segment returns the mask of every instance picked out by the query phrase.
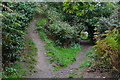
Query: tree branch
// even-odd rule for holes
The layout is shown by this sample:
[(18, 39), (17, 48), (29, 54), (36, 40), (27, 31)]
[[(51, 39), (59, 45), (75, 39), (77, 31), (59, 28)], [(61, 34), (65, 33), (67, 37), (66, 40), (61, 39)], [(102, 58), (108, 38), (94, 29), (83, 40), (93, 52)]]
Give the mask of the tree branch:
[(2, 4), (0, 4), (0, 6), (1, 6), (11, 12), (14, 13), (14, 11), (8, 7)]

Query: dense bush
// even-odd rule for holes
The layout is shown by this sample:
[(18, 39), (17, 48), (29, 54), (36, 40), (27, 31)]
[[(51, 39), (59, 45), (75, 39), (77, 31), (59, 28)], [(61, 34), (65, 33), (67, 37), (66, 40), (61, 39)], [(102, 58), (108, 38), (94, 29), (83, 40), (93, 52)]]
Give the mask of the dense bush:
[(2, 44), (3, 42), (2, 48), (3, 46), (3, 62), (13, 60), (15, 60), (19, 52), (21, 45), (22, 42), (21, 39), (22, 38), (24, 33), (23, 32), (24, 29), (23, 28), (27, 26), (22, 22), (17, 20), (17, 18), (18, 18), (22, 17), (20, 16), (15, 13), (13, 13), (3, 12), (4, 17), (3, 18), (2, 23), (3, 21), (2, 30), (3, 30), (2, 33), (2, 42), (3, 40)]
[(13, 12), (16, 12), (20, 14), (24, 14), (25, 16), (25, 17), (29, 18), (28, 21), (29, 21), (33, 18), (33, 14), (36, 10), (35, 6), (36, 8), (36, 4), (35, 3), (25, 2), (27, 3), (20, 2), (18, 3), (9, 3), (8, 6), (13, 10), (15, 11)]
[(57, 9), (52, 7), (50, 8), (46, 11), (47, 16), (51, 23), (54, 23), (58, 21), (63, 21), (64, 17), (62, 14), (62, 13), (57, 12), (56, 10)]
[[(93, 44), (95, 40), (94, 37), (94, 33), (97, 32), (97, 33), (99, 32), (100, 34), (106, 32), (104, 31), (108, 29), (109, 28), (103, 26), (105, 26), (106, 26), (106, 22), (107, 24), (111, 23), (110, 24), (111, 26), (115, 26), (116, 25), (111, 25), (111, 24), (116, 23), (113, 20), (114, 19), (109, 18), (111, 15), (112, 13), (113, 15), (114, 9), (115, 9), (119, 6), (116, 5), (116, 3), (102, 3), (104, 2), (98, 3), (90, 3), (93, 5), (89, 5), (89, 3), (84, 3), (84, 4), (80, 2), (81, 3), (77, 2), (79, 3), (64, 3), (66, 4), (60, 3), (61, 4), (57, 3), (48, 3), (44, 5), (46, 6), (43, 5), (44, 8), (45, 6), (45, 12), (46, 16), (49, 18), (50, 22), (50, 23), (57, 25), (56, 23), (59, 21), (62, 22), (69, 24), (70, 26), (74, 26), (75, 28), (75, 30), (76, 34), (74, 36), (77, 38), (81, 37), (81, 32), (86, 31), (88, 32), (88, 37)], [(76, 15), (76, 10), (80, 9), (79, 10), (84, 10), (84, 14), (79, 13), (77, 13), (82, 15), (80, 16), (81, 15)], [(60, 7), (64, 9), (66, 12), (68, 9), (68, 13), (66, 13), (60, 9)], [(54, 33), (54, 35), (51, 34), (51, 36), (58, 35), (60, 34), (56, 33), (58, 32)], [(89, 10), (89, 9), (93, 7), (91, 7), (89, 6), (93, 6), (95, 7), (91, 10)], [(89, 7), (88, 11), (87, 12), (85, 7)], [(62, 29), (64, 27), (60, 27), (62, 31)], [(101, 23), (100, 20), (103, 20)], [(49, 25), (49, 29), (51, 28)], [(59, 37), (62, 36), (61, 34)], [(109, 21), (110, 19), (111, 19), (111, 21)], [(108, 21), (110, 22), (108, 23), (108, 22)], [(100, 25), (104, 25), (102, 26)], [(69, 14), (70, 13), (72, 14)]]
[[(57, 44), (64, 46), (69, 46), (72, 42), (74, 43), (80, 36), (81, 31), (84, 30), (84, 25), (80, 23), (78, 24), (77, 25), (76, 22), (74, 22), (74, 18), (73, 20), (68, 13), (68, 15), (64, 13), (65, 12), (58, 7), (63, 7), (63, 4), (61, 3), (48, 3), (43, 6), (45, 9), (45, 15), (46, 15), (48, 19), (50, 24), (49, 25), (46, 29), (45, 27), (46, 30), (45, 30), (49, 37), (54, 40)], [(75, 23), (75, 24), (76, 25), (72, 25), (71, 23), (68, 22), (70, 22)], [(71, 18), (69, 19), (69, 16)], [(72, 21), (68, 21), (70, 20), (71, 20)], [(53, 5), (54, 4), (56, 5)], [(59, 6), (56, 6), (57, 5)]]
[[(67, 66), (72, 63), (77, 59), (75, 58), (77, 54), (79, 54), (80, 50), (81, 50), (81, 46), (79, 44), (72, 44), (71, 45), (69, 44), (69, 48), (66, 47), (61, 47), (62, 46), (56, 45), (56, 43), (52, 40), (49, 39), (48, 36), (47, 36), (48, 34), (46, 34), (46, 32), (44, 32), (45, 29), (44, 29), (44, 25), (46, 23), (47, 20), (46, 20), (46, 18), (43, 18), (41, 19), (37, 23), (38, 28), (37, 29), (38, 29), (39, 36), (41, 37), (41, 39), (43, 39), (45, 42), (46, 43), (46, 46), (45, 46), (47, 51), (47, 55), (50, 56), (50, 62), (54, 62), (56, 64), (52, 66), (55, 67), (55, 70), (58, 70), (60, 67)], [(50, 24), (51, 27), (49, 31), (52, 30), (53, 32), (51, 32), (49, 34), (52, 37), (54, 36), (56, 40), (55, 41), (57, 40), (61, 40), (61, 39), (66, 40), (66, 38), (68, 36), (74, 35), (70, 33), (69, 35), (68, 33), (65, 32), (64, 33), (62, 33), (61, 29), (64, 31), (67, 31), (68, 32), (68, 30), (70, 30), (70, 29), (68, 29), (70, 27), (70, 25), (66, 23), (63, 22), (59, 22), (59, 23), (63, 23), (63, 24), (60, 24), (58, 25), (58, 24)], [(61, 42), (62, 43), (66, 44), (65, 42)], [(58, 34), (63, 34), (60, 36), (60, 35), (58, 35)], [(61, 39), (56, 39), (61, 37)], [(54, 33), (57, 32), (58, 34)], [(64, 38), (62, 38), (62, 35)], [(63, 27), (62, 29), (61, 27)], [(56, 29), (57, 31), (55, 31)], [(59, 36), (57, 37), (57, 35)], [(67, 35), (66, 37), (65, 35)], [(52, 35), (55, 34), (55, 35)], [(67, 26), (69, 26), (67, 27)], [(47, 32), (48, 33), (48, 31)], [(64, 35), (64, 34), (66, 34)], [(54, 31), (53, 30), (54, 30)], [(71, 32), (71, 31), (70, 31)], [(60, 43), (60, 42), (59, 42)]]
[(96, 46), (95, 44), (96, 52), (98, 55), (99, 64), (103, 64), (101, 66), (105, 68), (113, 69), (119, 72), (120, 70), (119, 66), (117, 65), (120, 65), (120, 61), (119, 60), (120, 56), (119, 52), (120, 54), (120, 44), (119, 46), (120, 42), (120, 34), (119, 36), (120, 32), (119, 19), (118, 17), (119, 15), (119, 8), (115, 10), (113, 14), (109, 17), (108, 18), (102, 17), (100, 19), (96, 24), (96, 29), (95, 27), (96, 32), (95, 35), (96, 33), (95, 37), (97, 41), (96, 44), (97, 42)]
[(53, 39), (56, 43), (63, 46), (63, 45), (67, 45), (70, 44), (72, 39), (75, 32), (75, 29), (72, 29), (75, 27), (71, 27), (68, 23), (64, 22), (63, 23), (64, 17), (64, 16), (60, 10), (59, 8), (59, 10), (56, 8), (58, 4), (56, 3), (55, 2), (56, 5), (54, 5), (53, 6), (54, 3), (46, 3), (44, 6), (45, 10), (45, 15), (46, 15), (48, 19), (50, 24), (46, 27), (48, 28), (44, 28), (44, 32), (45, 30), (46, 32), (49, 37), (49, 38)]
[(93, 2), (89, 3), (90, 2), (68, 2), (64, 3), (64, 8), (62, 9), (66, 11), (66, 13), (70, 13), (78, 15), (80, 15), (80, 16), (84, 14), (85, 13), (87, 13), (90, 9), (90, 11), (94, 9), (94, 8), (97, 3)]
[(76, 29), (75, 27), (71, 26), (68, 24), (64, 22), (57, 22), (53, 24), (48, 25), (50, 26), (48, 27), (51, 34), (48, 35), (52, 35), (54, 38), (55, 42), (61, 45), (70, 45), (72, 41), (73, 41), (77, 38), (77, 34)]
[(96, 26), (95, 31), (96, 29), (96, 34), (100, 36), (98, 37), (104, 37), (105, 35), (104, 36), (105, 32), (109, 29), (114, 29), (115, 28), (119, 29), (120, 28), (118, 20), (119, 18), (118, 19), (119, 14), (115, 9), (116, 14), (115, 12), (112, 16), (111, 14), (111, 17), (105, 18), (106, 17), (101, 17), (97, 23), (95, 24)]
[[(85, 31), (86, 30), (89, 34), (88, 38), (89, 38), (92, 43), (94, 40), (94, 32), (95, 32), (94, 28), (96, 28), (96, 25), (95, 25), (99, 20), (101, 17), (107, 18), (111, 16), (110, 15), (114, 12), (114, 10), (116, 7), (115, 3), (101, 3), (103, 2), (99, 3), (95, 3), (95, 5), (90, 5), (95, 7), (91, 10), (88, 9), (90, 8), (87, 8), (87, 11), (85, 7), (89, 7), (89, 4), (87, 3), (85, 4), (81, 3), (77, 2), (79, 3), (67, 3), (68, 6), (63, 7), (67, 9), (65, 10), (68, 11), (66, 10), (71, 11), (73, 12), (70, 14), (66, 14), (65, 17), (66, 19), (65, 20), (69, 23), (71, 24), (69, 25), (81, 25), (81, 22), (84, 26), (85, 27), (80, 26), (83, 30), (83, 27)], [(81, 14), (81, 16), (79, 15), (80, 16), (75, 15), (77, 14), (77, 11), (75, 10), (79, 9), (78, 14)], [(77, 9), (73, 8), (75, 7), (73, 6), (78, 7)], [(86, 6), (81, 8), (81, 6), (84, 6), (84, 5)], [(84, 4), (82, 5), (79, 4)], [(83, 9), (83, 14), (82, 12)], [(69, 13), (71, 12), (67, 12)]]
[(3, 9), (2, 13), (3, 17), (2, 22), (2, 46), (3, 50), (2, 48), (3, 56), (2, 54), (3, 59), (2, 60), (4, 64), (7, 63), (6, 65), (8, 65), (9, 62), (13, 62), (16, 61), (17, 57), (18, 57), (23, 44), (22, 40), (24, 36), (25, 29), (27, 28), (28, 23), (32, 18), (34, 12), (35, 12), (34, 8), (36, 8), (32, 6), (31, 7), (32, 3), (3, 3), (3, 5), (7, 6), (7, 7), (12, 9), (15, 12), (13, 13), (8, 11), (4, 9)]
[(114, 30), (110, 31), (106, 34), (106, 38), (105, 38), (101, 40), (100, 39), (96, 41), (98, 42), (96, 42), (97, 44), (96, 46), (95, 44), (96, 52), (99, 56), (98, 58), (100, 63), (98, 64), (101, 64), (102, 67), (106, 68), (106, 67), (110, 69), (114, 68), (112, 69), (119, 71), (120, 70), (119, 65), (120, 64), (119, 59), (120, 59), (119, 52), (120, 54), (119, 47), (120, 49), (119, 43), (120, 45), (119, 40), (120, 38), (119, 33), (117, 29), (112, 29)]

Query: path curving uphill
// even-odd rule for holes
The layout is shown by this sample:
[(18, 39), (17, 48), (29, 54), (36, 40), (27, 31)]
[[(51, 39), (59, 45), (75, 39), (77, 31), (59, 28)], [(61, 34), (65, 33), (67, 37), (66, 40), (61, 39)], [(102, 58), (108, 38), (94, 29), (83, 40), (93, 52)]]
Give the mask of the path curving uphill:
[(71, 63), (68, 67), (64, 67), (62, 68), (58, 71), (54, 71), (52, 65), (53, 64), (50, 64), (49, 60), (47, 59), (49, 59), (46, 54), (45, 44), (43, 40), (41, 40), (36, 29), (37, 27), (36, 28), (36, 23), (39, 19), (43, 17), (42, 13), (41, 16), (40, 14), (38, 18), (38, 15), (30, 24), (28, 29), (28, 33), (31, 38), (35, 44), (37, 49), (38, 49), (36, 58), (37, 62), (35, 66), (35, 70), (36, 69), (39, 71), (35, 73), (32, 73), (32, 75), (27, 75), (26, 78), (66, 78), (68, 77), (70, 73), (74, 72), (79, 66), (86, 54), (92, 46), (88, 44), (84, 44), (80, 45), (84, 48), (83, 49), (80, 53), (80, 54), (77, 55), (76, 60), (72, 65)]

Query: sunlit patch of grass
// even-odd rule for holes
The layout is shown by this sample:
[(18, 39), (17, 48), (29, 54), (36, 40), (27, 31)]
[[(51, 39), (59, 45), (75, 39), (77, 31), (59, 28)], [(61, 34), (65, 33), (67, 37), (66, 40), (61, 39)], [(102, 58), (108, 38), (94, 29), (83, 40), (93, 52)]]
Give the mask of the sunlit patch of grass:
[(78, 74), (76, 73), (71, 73), (68, 77), (68, 78), (72, 78)]
[(51, 60), (50, 58), (51, 62), (55, 62), (59, 63), (60, 66), (66, 66), (70, 64), (76, 60), (76, 56), (79, 52), (80, 53), (81, 48), (79, 44), (74, 44), (73, 47), (68, 48), (64, 48), (59, 46), (57, 46), (53, 43), (50, 43), (46, 45), (47, 52), (48, 56), (51, 56)]
[(38, 30), (37, 28), (40, 38), (41, 36), (41, 40), (42, 38), (46, 43), (46, 45), (47, 55), (50, 56), (50, 62), (52, 62), (56, 63), (57, 66), (62, 66), (60, 67), (67, 66), (72, 63), (76, 60), (76, 56), (79, 52), (80, 53), (81, 48), (79, 44), (72, 44), (70, 48), (65, 48), (55, 45), (54, 41), (51, 40), (47, 38), (47, 37), (44, 31), (43, 32), (43, 28), (40, 24), (44, 22), (45, 23), (43, 19), (46, 19), (44, 18), (42, 19), (41, 19), (37, 22)]
[(79, 67), (80, 68), (77, 68), (75, 72), (71, 73), (68, 77), (69, 78), (77, 77), (78, 78), (84, 78), (84, 73), (79, 74), (81, 75), (76, 74), (79, 72), (83, 72), (84, 68), (94, 65), (94, 61), (93, 57), (97, 56), (96, 55), (95, 52), (93, 48), (91, 48), (87, 53)]
[(36, 22), (37, 26), (42, 26), (48, 21), (44, 18), (40, 19), (37, 23)]
[(57, 65), (53, 65), (54, 69), (54, 71), (58, 71), (60, 68), (61, 67)]
[(93, 61), (94, 61), (92, 57), (94, 57), (96, 55), (94, 49), (92, 49), (88, 51), (84, 59), (83, 58), (83, 62), (80, 64), (80, 68), (83, 68), (93, 65)]
[(82, 32), (80, 38), (78, 38), (78, 40), (85, 39), (89, 38), (88, 37), (88, 32), (84, 31), (86, 32)]

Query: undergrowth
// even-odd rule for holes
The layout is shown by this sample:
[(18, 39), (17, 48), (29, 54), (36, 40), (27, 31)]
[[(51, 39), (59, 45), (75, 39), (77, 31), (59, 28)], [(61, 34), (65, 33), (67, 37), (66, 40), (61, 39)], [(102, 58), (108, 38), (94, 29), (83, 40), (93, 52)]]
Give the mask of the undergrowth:
[(81, 69), (89, 66), (94, 65), (94, 60), (96, 55), (94, 49), (90, 49), (87, 53), (84, 59), (83, 60), (83, 61), (80, 65), (80, 67)]
[(39, 35), (41, 38), (42, 39), (46, 42), (46, 45), (47, 55), (50, 56), (50, 62), (54, 62), (56, 64), (55, 68), (58, 68), (56, 70), (60, 68), (61, 67), (67, 66), (76, 60), (76, 56), (79, 52), (80, 53), (81, 48), (79, 44), (71, 44), (70, 48), (67, 48), (59, 46), (54, 43), (55, 42), (49, 39), (48, 38), (45, 32), (44, 31), (43, 27), (43, 23), (47, 23), (46, 22), (44, 22), (48, 20), (45, 20), (45, 18), (42, 19), (40, 19), (37, 23), (38, 28), (37, 29), (39, 33)]
[(2, 74), (2, 77), (5, 78), (23, 78), (23, 77), (34, 69), (34, 64), (36, 61), (34, 56), (36, 55), (37, 49), (35, 46), (35, 45), (31, 39), (26, 36), (25, 37), (23, 41), (25, 42), (22, 51), (21, 49), (21, 54), (19, 58), (15, 63), (10, 63), (12, 64), (8, 67), (6, 67)]
[(79, 67), (80, 68), (78, 68), (72, 73), (67, 77), (70, 78), (74, 78), (75, 77), (80, 78), (84, 78), (84, 74), (83, 73), (79, 75), (78, 76), (78, 72), (82, 72), (84, 68), (89, 67), (95, 65), (94, 62), (96, 57), (94, 56), (96, 56), (95, 52), (93, 48), (91, 48), (87, 53)]

